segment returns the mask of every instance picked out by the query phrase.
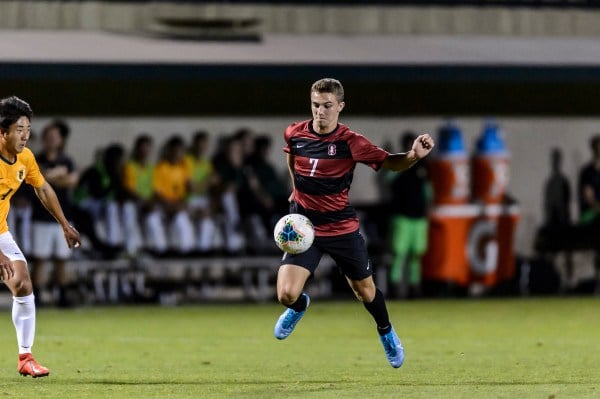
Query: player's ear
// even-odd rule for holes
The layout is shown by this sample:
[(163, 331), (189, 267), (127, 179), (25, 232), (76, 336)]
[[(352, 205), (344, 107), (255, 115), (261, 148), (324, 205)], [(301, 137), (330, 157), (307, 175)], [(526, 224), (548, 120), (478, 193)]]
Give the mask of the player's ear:
[(345, 102), (343, 101), (342, 101), (338, 103), (338, 112), (341, 112), (345, 106)]

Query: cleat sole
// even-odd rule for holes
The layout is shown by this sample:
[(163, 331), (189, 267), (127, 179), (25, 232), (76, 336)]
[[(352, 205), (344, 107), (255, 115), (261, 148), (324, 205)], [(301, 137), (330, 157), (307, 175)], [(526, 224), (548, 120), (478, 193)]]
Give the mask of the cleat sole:
[(19, 373), (21, 376), (26, 377), (31, 376), (33, 378), (37, 378), (49, 376), (50, 373), (42, 374), (33, 375), (26, 373)]

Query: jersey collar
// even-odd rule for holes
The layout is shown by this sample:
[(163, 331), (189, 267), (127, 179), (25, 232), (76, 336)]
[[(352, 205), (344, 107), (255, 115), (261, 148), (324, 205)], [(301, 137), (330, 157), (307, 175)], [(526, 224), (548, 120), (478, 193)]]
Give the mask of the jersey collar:
[(311, 119), (308, 124), (308, 128), (310, 132), (318, 136), (319, 137), (326, 137), (335, 134), (338, 130), (340, 126), (339, 122), (331, 132), (324, 134), (320, 134), (315, 131), (313, 127), (313, 121), (315, 121)]
[(10, 165), (14, 165), (15, 164), (17, 160), (17, 156), (15, 156), (15, 160), (13, 161), (11, 161), (7, 159), (3, 156), (0, 153), (0, 160), (1, 160), (6, 163)]

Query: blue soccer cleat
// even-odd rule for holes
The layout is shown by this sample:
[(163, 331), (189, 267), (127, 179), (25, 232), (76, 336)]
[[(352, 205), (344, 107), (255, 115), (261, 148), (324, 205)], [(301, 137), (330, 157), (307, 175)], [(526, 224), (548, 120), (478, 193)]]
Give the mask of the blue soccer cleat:
[(274, 331), (274, 335), (276, 339), (282, 340), (288, 337), (293, 331), (296, 325), (304, 315), (310, 303), (310, 297), (305, 293), (301, 294), (306, 296), (306, 306), (305, 310), (298, 312), (293, 310), (289, 308), (284, 311), (279, 318), (275, 326)]
[(393, 327), (388, 333), (384, 335), (380, 335), (380, 339), (389, 362), (392, 367), (397, 368), (401, 367), (404, 361), (404, 350), (400, 341)]

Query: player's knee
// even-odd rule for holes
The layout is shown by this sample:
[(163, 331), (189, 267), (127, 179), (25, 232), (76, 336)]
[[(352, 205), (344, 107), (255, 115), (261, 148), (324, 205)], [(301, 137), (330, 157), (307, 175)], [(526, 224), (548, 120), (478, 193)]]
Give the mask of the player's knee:
[(368, 302), (362, 294), (357, 291), (354, 292), (356, 298), (361, 302)]
[(21, 278), (14, 281), (11, 285), (11, 289), (13, 296), (19, 297), (26, 296), (33, 292), (31, 280), (27, 278)]
[(278, 292), (278, 301), (283, 305), (290, 305), (294, 303), (298, 298), (300, 294), (301, 293), (296, 293), (291, 290), (289, 290), (283, 289)]
[(376, 291), (374, 287), (358, 287), (353, 290), (357, 299), (361, 302), (369, 303), (372, 302), (375, 296)]

